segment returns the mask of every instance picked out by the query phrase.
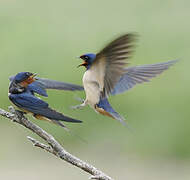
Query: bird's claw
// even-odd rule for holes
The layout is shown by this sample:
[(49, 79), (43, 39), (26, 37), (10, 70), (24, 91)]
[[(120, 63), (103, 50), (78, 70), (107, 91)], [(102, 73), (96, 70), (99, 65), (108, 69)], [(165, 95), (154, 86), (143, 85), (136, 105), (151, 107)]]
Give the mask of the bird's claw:
[(74, 105), (76, 106), (71, 106), (71, 109), (82, 109), (82, 106), (80, 105)]
[[(25, 113), (26, 115), (26, 113), (19, 110), (15, 110), (14, 113), (20, 121), (24, 116)], [(13, 119), (13, 121), (14, 121), (14, 120)]]
[(75, 100), (80, 101), (78, 102), (84, 103), (85, 100), (79, 97), (75, 97)]
[(25, 115), (23, 114), (27, 114), (24, 112), (19, 110), (15, 110), (15, 114), (20, 118), (21, 118)]

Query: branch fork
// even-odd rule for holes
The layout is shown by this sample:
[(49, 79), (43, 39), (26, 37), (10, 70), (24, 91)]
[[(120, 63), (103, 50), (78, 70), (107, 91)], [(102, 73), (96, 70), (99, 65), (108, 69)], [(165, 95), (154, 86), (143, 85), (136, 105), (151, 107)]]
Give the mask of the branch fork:
[(27, 139), (32, 142), (33, 146), (40, 148), (48, 152), (73, 165), (92, 175), (88, 178), (90, 179), (103, 180), (115, 180), (104, 173), (93, 166), (85, 162), (74, 156), (68, 152), (57, 142), (53, 136), (49, 134), (41, 128), (27, 119), (24, 115), (24, 114), (19, 111), (15, 110), (11, 105), (9, 108), (10, 112), (8, 112), (0, 108), (0, 115), (9, 119), (12, 121), (17, 123), (25, 127), (30, 130), (34, 133), (36, 134), (46, 141), (48, 145), (44, 144), (29, 136), (27, 136)]

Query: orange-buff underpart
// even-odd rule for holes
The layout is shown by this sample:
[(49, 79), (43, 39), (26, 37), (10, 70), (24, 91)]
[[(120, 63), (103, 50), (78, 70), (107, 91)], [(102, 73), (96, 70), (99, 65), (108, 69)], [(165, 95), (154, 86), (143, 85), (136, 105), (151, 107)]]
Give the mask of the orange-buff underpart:
[(104, 109), (96, 107), (96, 110), (101, 114), (112, 118), (115, 119), (112, 115), (104, 110)]
[(23, 87), (26, 87), (30, 84), (36, 80), (32, 77), (30, 77), (24, 81), (20, 83)]

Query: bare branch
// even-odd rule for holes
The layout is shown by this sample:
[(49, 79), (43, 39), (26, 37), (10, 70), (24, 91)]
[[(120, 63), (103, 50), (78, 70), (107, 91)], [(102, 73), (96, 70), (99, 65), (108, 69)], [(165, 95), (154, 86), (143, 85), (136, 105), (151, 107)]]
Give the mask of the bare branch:
[(23, 114), (18, 111), (16, 111), (12, 106), (10, 107), (9, 108), (10, 112), (8, 112), (0, 108), (0, 115), (9, 119), (29, 129), (36, 134), (46, 141), (49, 145), (46, 145), (38, 141), (33, 138), (29, 137), (27, 137), (33, 144), (35, 146), (45, 150), (48, 152), (53, 154), (71, 164), (87, 172), (92, 175), (89, 179), (106, 180), (113, 180), (113, 179), (104, 173), (93, 166), (85, 162), (74, 156), (68, 152), (55, 140), (53, 136), (49, 134), (41, 128), (27, 119)]
[(38, 147), (43, 149), (50, 153), (51, 153), (57, 156), (56, 152), (54, 151), (52, 147), (44, 144), (29, 136), (27, 136), (28, 140), (30, 140), (35, 147)]

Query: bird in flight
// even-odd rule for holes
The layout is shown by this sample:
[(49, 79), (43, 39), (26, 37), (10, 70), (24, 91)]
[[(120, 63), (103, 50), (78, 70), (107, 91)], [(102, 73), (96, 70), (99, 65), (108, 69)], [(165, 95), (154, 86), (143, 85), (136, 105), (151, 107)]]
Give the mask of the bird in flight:
[(134, 43), (136, 36), (131, 33), (120, 36), (116, 39), (103, 48), (100, 52), (96, 54), (92, 53), (88, 53), (80, 56), (83, 61), (84, 62), (77, 67), (84, 66), (86, 70), (83, 76), (83, 84), (86, 95), (86, 99), (84, 100), (82, 104), (71, 107), (75, 109), (81, 108), (88, 105), (92, 108), (97, 112), (103, 115), (108, 116), (119, 121), (125, 125), (125, 119), (115, 111), (109, 103), (108, 100), (109, 95), (114, 95), (122, 93), (130, 89), (136, 85), (140, 83), (147, 82), (152, 78), (160, 74), (167, 69), (172, 65), (176, 63), (176, 60), (161, 63), (146, 65), (131, 67), (126, 67), (129, 63), (129, 59), (133, 51)]

